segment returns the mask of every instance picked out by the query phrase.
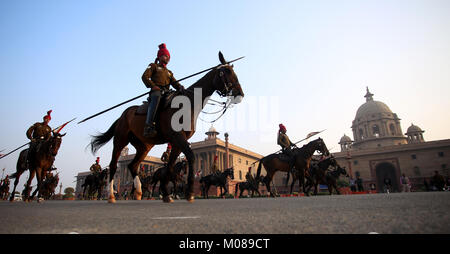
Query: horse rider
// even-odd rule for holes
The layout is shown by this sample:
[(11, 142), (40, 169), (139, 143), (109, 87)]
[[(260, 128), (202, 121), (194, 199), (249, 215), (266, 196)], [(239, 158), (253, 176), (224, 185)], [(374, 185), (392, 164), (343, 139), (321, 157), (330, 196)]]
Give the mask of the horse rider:
[(99, 163), (100, 158), (98, 157), (97, 156), (96, 162), (90, 167), (90, 171), (93, 172), (93, 175), (98, 175), (100, 173), (102, 169)]
[(286, 134), (287, 130), (285, 126), (283, 124), (279, 124), (279, 129), (277, 137), (277, 142), (282, 148), (282, 153), (283, 153), (289, 157), (289, 165), (290, 169), (292, 169), (294, 165), (295, 159), (295, 157), (291, 149), (291, 146), (295, 146), (296, 145), (292, 143), (289, 138)]
[(144, 137), (155, 137), (157, 133), (156, 128), (155, 118), (158, 106), (162, 95), (163, 95), (169, 91), (171, 85), (178, 91), (183, 91), (184, 87), (175, 79), (172, 72), (166, 67), (170, 60), (170, 54), (166, 47), (167, 46), (163, 43), (159, 45), (159, 49), (154, 63), (150, 63), (145, 71), (142, 76), (142, 80), (147, 88), (151, 88), (150, 95), (148, 98), (149, 103), (146, 121), (144, 129)]
[(255, 178), (253, 176), (251, 173), (251, 166), (250, 168), (249, 166), (248, 171), (245, 177), (248, 183), (249, 182), (252, 186), (257, 187)]
[(214, 159), (211, 169), (212, 174), (217, 176), (218, 174), (219, 176), (220, 172), (218, 165), (218, 156), (216, 155), (215, 154)]
[(166, 150), (162, 155), (161, 157), (161, 161), (165, 164), (163, 165), (167, 165), (167, 164), (169, 160), (171, 149), (172, 148), (170, 143), (168, 143)]
[(27, 162), (29, 161), (30, 155), (36, 153), (40, 148), (42, 144), (43, 143), (51, 138), (51, 135), (52, 129), (48, 124), (51, 119), (51, 114), (52, 110), (49, 110), (45, 116), (43, 118), (43, 122), (38, 122), (34, 124), (27, 130), (26, 134), (27, 138), (31, 140), (27, 156)]

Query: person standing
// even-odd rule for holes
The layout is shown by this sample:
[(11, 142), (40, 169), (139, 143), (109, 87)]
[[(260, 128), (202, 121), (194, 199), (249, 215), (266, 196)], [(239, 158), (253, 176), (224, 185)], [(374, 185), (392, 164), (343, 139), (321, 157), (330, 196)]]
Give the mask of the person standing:
[(356, 180), (356, 184), (357, 186), (358, 192), (362, 192), (364, 191), (363, 182), (362, 177), (361, 179), (359, 175), (358, 175)]
[(400, 182), (402, 185), (402, 192), (410, 192), (410, 182), (408, 177), (406, 177), (404, 173), (403, 173), (401, 177), (400, 178)]
[(355, 179), (354, 179), (351, 177), (350, 176), (349, 182), (351, 191), (353, 192), (357, 192), (356, 191)]

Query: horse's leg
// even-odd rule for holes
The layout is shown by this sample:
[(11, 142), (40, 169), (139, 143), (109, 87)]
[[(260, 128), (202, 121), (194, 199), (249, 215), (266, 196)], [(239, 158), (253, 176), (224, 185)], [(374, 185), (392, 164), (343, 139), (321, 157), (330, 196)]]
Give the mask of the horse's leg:
[(272, 193), (270, 184), (272, 181), (274, 173), (274, 171), (268, 171), (266, 176), (264, 180), (265, 180), (266, 187), (268, 192), (269, 192), (271, 197), (275, 197), (276, 196)]
[(113, 148), (111, 160), (109, 166), (109, 178), (108, 185), (109, 183), (108, 194), (108, 203), (115, 203), (116, 201), (114, 194), (114, 177), (115, 173), (116, 173), (118, 160), (120, 156), (120, 154), (124, 147), (129, 143), (127, 135), (127, 133), (121, 133), (121, 135), (120, 136), (115, 134), (114, 136), (113, 143)]
[(16, 190), (17, 184), (19, 183), (19, 179), (21, 175), (24, 171), (25, 170), (18, 170), (16, 173), (15, 178), (14, 185), (13, 189), (11, 193), (10, 202), (13, 202), (14, 200), (14, 194)]
[[(290, 190), (290, 194), (294, 193), (293, 192), (293, 188), (295, 184), (295, 182), (297, 179), (296, 178), (297, 176), (296, 175), (292, 173), (292, 181)], [(301, 186), (298, 187), (301, 188)]]
[(38, 194), (37, 197), (37, 202), (40, 203), (41, 192), (42, 184), (43, 173), (41, 168), (36, 168), (35, 171), (36, 172), (37, 186), (36, 190), (34, 191), (31, 197), (31, 199), (32, 201), (36, 193)]
[[(181, 133), (177, 132), (172, 135), (172, 144), (176, 144), (174, 145), (179, 148), (183, 153), (185, 155), (188, 162), (188, 170), (189, 168), (188, 177), (188, 184), (186, 192), (186, 199), (187, 201), (192, 203), (194, 200), (194, 161), (195, 159), (194, 154), (191, 148), (190, 149), (190, 145), (187, 141), (185, 136)], [(169, 160), (169, 164), (171, 162), (172, 154), (171, 152)], [(174, 161), (171, 163), (174, 163), (175, 159)]]
[(168, 163), (165, 172), (163, 169), (161, 172), (160, 185), (159, 189), (162, 194), (163, 198), (163, 202), (168, 203), (173, 203), (173, 199), (170, 197), (168, 189), (168, 185), (171, 178), (173, 174), (175, 174), (173, 168), (175, 164), (177, 158), (181, 152), (181, 150), (177, 147), (173, 147), (173, 148), (170, 154)]
[(144, 160), (148, 153), (154, 145), (152, 144), (145, 144), (132, 134), (130, 134), (130, 142), (136, 149), (136, 155), (128, 166), (128, 168), (130, 171), (132, 178), (134, 179), (132, 191), (133, 192), (130, 192), (135, 194), (135, 199), (137, 200), (141, 200), (142, 196), (142, 192), (141, 183), (138, 174), (139, 167), (140, 163)]
[(29, 179), (28, 177), (28, 179), (26, 189), (28, 190), (25, 193), (25, 198), (24, 196), (25, 201), (32, 201), (32, 198), (30, 197), (31, 189), (31, 185), (32, 181), (36, 174), (36, 171), (34, 169), (30, 169)]

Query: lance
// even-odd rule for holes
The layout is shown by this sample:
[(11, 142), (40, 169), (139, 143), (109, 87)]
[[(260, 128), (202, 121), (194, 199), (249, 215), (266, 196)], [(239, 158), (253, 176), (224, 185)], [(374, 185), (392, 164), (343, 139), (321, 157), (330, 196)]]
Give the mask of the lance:
[[(79, 124), (84, 122), (93, 118), (109, 111), (127, 103), (137, 99), (146, 95), (150, 93), (151, 92), (146, 92), (142, 94), (128, 100), (116, 105), (109, 108), (93, 115), (86, 118), (79, 122), (77, 123)], [(197, 75), (216, 68), (222, 65), (223, 64), (220, 64), (218, 65), (204, 70), (185, 77), (178, 80), (176, 81), (179, 82)], [(245, 57), (246, 56), (243, 56), (236, 59), (226, 62), (226, 64), (229, 64), (236, 61), (241, 59)]]
[[(311, 137), (316, 135), (326, 130), (325, 128), (324, 130), (317, 132), (316, 132), (309, 136), (293, 144), (295, 145), (305, 140), (310, 138)], [(264, 158), (264, 157), (256, 161), (251, 164), (252, 165), (256, 163), (262, 159)], [(275, 152), (276, 153), (282, 150), (282, 149), (279, 150)]]
[[(64, 126), (76, 119), (76, 118), (73, 119), (59, 126), (53, 130), (51, 131), (53, 132), (58, 131), (55, 133), (59, 133)], [(32, 142), (29, 142), (25, 144), (4, 155), (2, 156), (0, 156), (0, 159), (2, 159), (8, 155), (27, 145), (28, 145)]]

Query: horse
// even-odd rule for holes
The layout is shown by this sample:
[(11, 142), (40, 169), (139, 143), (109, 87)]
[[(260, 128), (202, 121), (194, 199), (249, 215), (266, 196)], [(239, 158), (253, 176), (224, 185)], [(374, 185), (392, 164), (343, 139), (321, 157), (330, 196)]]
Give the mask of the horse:
[[(319, 161), (312, 160), (308, 169), (307, 173), (305, 174), (306, 178), (306, 182), (305, 186), (307, 186), (306, 191), (308, 194), (313, 186), (314, 186), (315, 190), (314, 191), (314, 195), (317, 195), (317, 191), (319, 182), (321, 182), (323, 178), (325, 178), (327, 171), (330, 166), (334, 168), (337, 168), (338, 164), (334, 156), (330, 156)], [(290, 192), (292, 195), (293, 187), (298, 176), (295, 172), (292, 173), (293, 177), (293, 181), (291, 185), (291, 189)], [(289, 179), (289, 174), (287, 180), (288, 181)]]
[(58, 184), (59, 180), (59, 175), (58, 173), (54, 176), (49, 177), (51, 178), (47, 178), (43, 181), (42, 185), (41, 190), (42, 193), (41, 196), (46, 200), (50, 199), (55, 193), (55, 190)]
[(146, 176), (140, 177), (140, 178), (142, 189), (143, 196), (141, 197), (144, 198), (147, 191), (148, 194), (149, 192), (150, 198), (151, 196), (150, 188), (151, 186), (150, 184), (153, 177), (152, 175), (148, 175)]
[(10, 180), (7, 178), (5, 178), (2, 182), (1, 186), (0, 187), (0, 199), (2, 200), (6, 200), (8, 196), (10, 187)]
[(240, 191), (239, 197), (241, 197), (244, 191), (247, 190), (248, 195), (250, 195), (250, 191), (252, 197), (254, 196), (254, 192), (256, 192), (260, 197), (261, 195), (261, 193), (259, 191), (259, 183), (262, 182), (263, 177), (262, 176), (259, 178), (255, 178), (255, 182), (253, 183), (252, 183), (248, 181), (237, 183), (235, 187), (235, 195), (236, 197), (239, 191)]
[[(304, 184), (304, 180), (305, 170), (309, 168), (311, 159), (315, 151), (318, 151), (325, 155), (329, 155), (329, 152), (324, 142), (321, 138), (312, 141), (300, 148), (296, 147), (292, 149), (295, 159), (294, 167), (298, 174), (299, 184), (303, 189), (303, 191), (306, 195)], [(289, 161), (281, 160), (279, 156), (281, 154), (271, 154), (267, 156), (260, 159), (257, 171), (257, 179), (260, 175), (261, 171), (261, 167), (263, 164), (267, 173), (264, 178), (264, 182), (266, 185), (267, 191), (270, 193), (271, 197), (275, 197), (274, 193), (272, 193), (270, 184), (273, 178), (274, 174), (278, 171), (290, 172)]]
[[(143, 136), (146, 114), (135, 114), (140, 106), (132, 106), (126, 109), (122, 114), (111, 126), (106, 132), (92, 137), (90, 150), (94, 153), (113, 138), (113, 149), (110, 163), (109, 194), (108, 203), (115, 203), (113, 186), (114, 176), (117, 169), (118, 159), (123, 148), (130, 143), (136, 148), (136, 155), (128, 166), (130, 172), (133, 179), (133, 188), (136, 188), (135, 197), (139, 201), (142, 196), (141, 184), (138, 175), (138, 167), (148, 153), (155, 145), (169, 143), (173, 144), (167, 167), (172, 174), (174, 165), (181, 152), (186, 156), (189, 165), (188, 182), (185, 198), (189, 202), (194, 202), (194, 163), (195, 157), (188, 141), (195, 134), (195, 127), (198, 116), (206, 101), (216, 90), (221, 97), (229, 96), (230, 103), (236, 104), (242, 101), (244, 95), (237, 77), (233, 69), (233, 65), (229, 65), (225, 60), (221, 52), (218, 53), (221, 64), (207, 73), (190, 87), (180, 92), (175, 92), (175, 96), (170, 105), (163, 98), (156, 114), (157, 120), (156, 129), (158, 134), (154, 137), (147, 137)], [(167, 186), (169, 182), (168, 175), (161, 182), (163, 197), (163, 202), (170, 203), (174, 201), (169, 197)], [(181, 100), (191, 105), (185, 107), (181, 110), (176, 107), (182, 104)], [(179, 127), (181, 115), (183, 119), (183, 127)], [(177, 119), (172, 122), (172, 118)]]
[[(174, 195), (178, 194), (177, 193), (177, 183), (182, 182), (183, 182), (182, 174), (186, 172), (187, 172), (188, 164), (187, 162), (183, 160), (183, 161), (176, 163), (174, 167), (174, 174), (170, 174), (171, 173), (167, 170), (167, 166), (164, 166), (157, 169), (153, 175), (149, 185), (152, 186), (152, 197), (155, 190), (156, 184), (165, 178), (168, 178), (171, 183), (172, 181), (174, 188)], [(169, 175), (170, 176), (166, 176), (168, 173)], [(161, 182), (160, 184), (160, 189), (161, 187)]]
[(108, 173), (108, 169), (106, 168), (99, 173), (97, 174), (91, 174), (87, 176), (84, 182), (81, 186), (82, 188), (83, 186), (83, 198), (86, 198), (86, 190), (88, 190), (88, 193), (87, 198), (88, 198), (96, 193), (97, 193), (97, 200), (101, 199), (103, 189), (106, 184), (106, 180)]
[(234, 178), (234, 171), (233, 167), (231, 167), (218, 174), (212, 174), (205, 176), (200, 179), (200, 182), (203, 193), (204, 198), (209, 198), (208, 193), (209, 189), (211, 185), (217, 186), (224, 189), (226, 190), (222, 193), (222, 189), (221, 190), (221, 194), (222, 198), (227, 192), (228, 194), (228, 189), (226, 186), (227, 180), (229, 175), (233, 180)]
[(339, 165), (338, 164), (336, 170), (327, 172), (327, 173), (324, 180), (320, 183), (326, 184), (330, 193), (331, 196), (332, 194), (333, 187), (335, 189), (338, 195), (340, 195), (340, 193), (337, 187), (337, 180), (341, 174), (342, 175), (348, 177), (349, 177), (348, 173), (346, 172), (345, 167), (342, 167)]
[[(14, 193), (16, 189), (20, 177), (22, 173), (28, 169), (30, 172), (26, 187), (27, 192), (25, 192), (24, 201), (32, 201), (37, 192), (39, 191), (37, 201), (40, 202), (40, 198), (41, 194), (40, 188), (45, 175), (47, 171), (50, 171), (54, 161), (62, 142), (62, 138), (67, 134), (63, 134), (52, 132), (52, 136), (47, 141), (43, 141), (39, 150), (29, 156), (28, 155), (29, 149), (25, 149), (20, 152), (16, 167), (16, 172), (10, 178), (15, 178), (13, 191), (9, 201), (14, 202)], [(29, 195), (31, 190), (30, 186), (35, 174), (37, 179), (37, 187), (30, 198)], [(27, 157), (29, 159), (27, 162)]]

